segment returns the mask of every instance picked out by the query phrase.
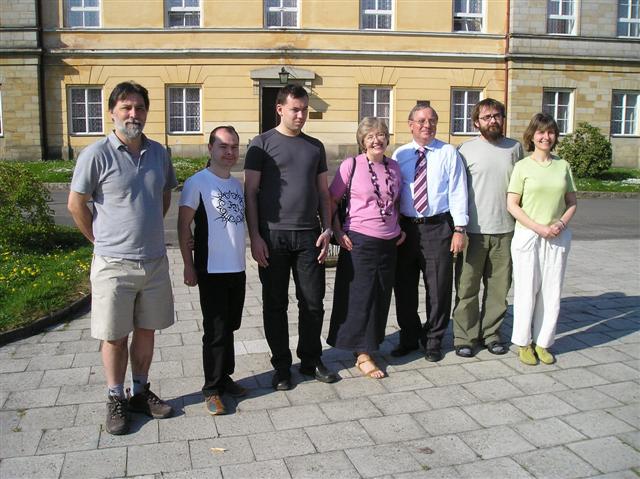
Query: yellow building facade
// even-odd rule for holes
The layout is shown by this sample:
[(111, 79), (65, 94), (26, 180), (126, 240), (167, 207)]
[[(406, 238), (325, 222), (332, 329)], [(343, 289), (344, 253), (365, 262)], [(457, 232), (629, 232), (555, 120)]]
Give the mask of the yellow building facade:
[[(615, 1), (571, 0), (574, 11), (554, 13), (556, 0), (229, 0), (40, 0), (38, 21), (43, 79), (42, 156), (69, 158), (112, 129), (107, 104), (109, 92), (120, 81), (134, 79), (149, 89), (151, 104), (145, 133), (169, 147), (174, 156), (203, 156), (209, 131), (218, 124), (234, 124), (245, 144), (255, 135), (274, 126), (274, 97), (284, 72), (290, 82), (303, 84), (310, 93), (310, 116), (304, 131), (323, 140), (332, 159), (355, 152), (355, 131), (362, 115), (384, 116), (390, 126), (392, 147), (410, 140), (406, 115), (417, 101), (427, 101), (439, 112), (439, 138), (457, 145), (476, 134), (468, 114), (476, 101), (491, 96), (508, 104), (507, 134), (519, 138), (530, 116), (544, 108), (562, 117), (566, 133), (582, 121), (592, 122), (613, 140), (616, 165), (640, 165), (637, 100), (640, 89), (640, 43), (637, 36), (618, 36), (619, 8)], [(0, 152), (18, 149), (19, 141), (9, 140), (9, 111), (3, 109), (7, 134), (0, 138)], [(614, 97), (622, 106), (623, 119), (613, 124)], [(554, 31), (568, 18), (574, 20), (570, 34)], [(635, 126), (624, 119), (635, 112)], [(17, 2), (0, 1), (15, 10)], [(628, 109), (635, 97), (636, 107)]]

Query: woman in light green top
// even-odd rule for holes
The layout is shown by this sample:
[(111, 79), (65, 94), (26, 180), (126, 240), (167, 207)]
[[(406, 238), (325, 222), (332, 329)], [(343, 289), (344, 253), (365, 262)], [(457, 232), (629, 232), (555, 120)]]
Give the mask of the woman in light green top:
[(516, 226), (511, 246), (513, 265), (514, 294), (512, 342), (519, 347), (519, 360), (525, 364), (534, 365), (539, 361), (551, 365), (556, 359), (547, 349), (553, 344), (560, 305), (561, 291), (571, 239), (571, 232), (567, 227), (576, 210), (576, 200), (575, 185), (568, 162), (551, 154), (558, 140), (559, 132), (556, 122), (550, 115), (538, 113), (532, 119), (524, 134), (524, 144), (531, 155), (515, 164), (508, 189), (507, 209), (516, 220)]

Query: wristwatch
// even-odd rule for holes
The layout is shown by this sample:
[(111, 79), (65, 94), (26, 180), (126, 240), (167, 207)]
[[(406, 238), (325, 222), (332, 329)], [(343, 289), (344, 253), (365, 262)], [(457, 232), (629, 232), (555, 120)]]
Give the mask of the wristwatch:
[(454, 232), (457, 233), (466, 234), (466, 227), (461, 226), (457, 226), (455, 227), (454, 228)]

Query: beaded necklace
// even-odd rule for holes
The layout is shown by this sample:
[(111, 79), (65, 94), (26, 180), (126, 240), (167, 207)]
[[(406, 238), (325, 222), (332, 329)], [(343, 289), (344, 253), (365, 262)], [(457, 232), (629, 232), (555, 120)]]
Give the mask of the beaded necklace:
[(391, 216), (392, 212), (394, 193), (393, 183), (390, 180), (390, 176), (389, 163), (387, 158), (383, 156), (383, 163), (385, 170), (385, 179), (387, 198), (385, 202), (382, 197), (377, 175), (373, 169), (373, 162), (367, 158), (368, 167), (372, 183), (376, 197), (376, 202), (379, 209), (382, 221), (386, 221), (385, 216)]

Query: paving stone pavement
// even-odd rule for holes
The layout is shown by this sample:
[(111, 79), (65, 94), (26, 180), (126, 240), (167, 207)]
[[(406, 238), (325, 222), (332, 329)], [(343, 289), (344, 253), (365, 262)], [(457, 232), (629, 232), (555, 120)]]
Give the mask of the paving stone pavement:
[[(585, 477), (636, 478), (640, 473), (640, 282), (638, 241), (574, 241), (565, 282), (554, 365), (523, 366), (513, 352), (499, 357), (484, 351), (469, 360), (454, 355), (449, 331), (445, 359), (436, 364), (426, 362), (417, 352), (405, 358), (393, 358), (388, 354), (398, 340), (393, 304), (379, 362), (390, 376), (379, 381), (359, 376), (351, 354), (324, 346), (324, 363), (341, 374), (341, 382), (330, 385), (303, 378), (294, 370), (295, 389), (276, 393), (270, 387), (269, 353), (261, 323), (261, 290), (255, 263), (248, 258), (248, 287), (242, 328), (236, 333), (236, 380), (251, 390), (249, 396), (240, 400), (225, 399), (231, 414), (211, 418), (202, 407), (201, 322), (197, 289), (184, 287), (179, 251), (170, 249), (177, 323), (158, 334), (150, 376), (153, 390), (175, 406), (176, 417), (158, 421), (134, 414), (131, 434), (113, 437), (103, 430), (106, 393), (98, 341), (89, 338), (89, 315), (58, 325), (44, 333), (0, 347), (0, 478), (84, 478), (95, 477), (210, 478), (561, 478)], [(334, 269), (327, 269), (326, 321), (323, 334), (325, 338), (331, 309)], [(297, 312), (290, 307), (291, 345), (295, 351)], [(503, 332), (509, 337), (512, 320), (508, 317)], [(289, 299), (296, 304), (293, 288)]]

